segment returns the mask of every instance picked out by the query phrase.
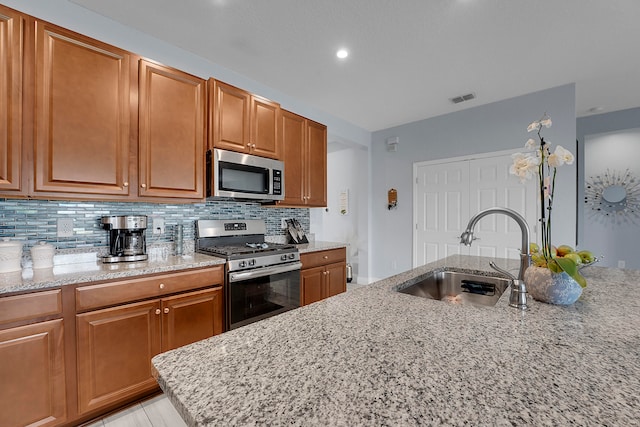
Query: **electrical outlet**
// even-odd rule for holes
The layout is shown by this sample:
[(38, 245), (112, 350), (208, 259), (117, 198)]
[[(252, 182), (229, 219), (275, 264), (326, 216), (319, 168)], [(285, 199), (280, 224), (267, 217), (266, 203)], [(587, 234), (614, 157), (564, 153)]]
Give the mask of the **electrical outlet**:
[(281, 229), (287, 229), (287, 225), (286, 220), (285, 218), (281, 218)]
[(57, 237), (73, 237), (73, 228), (74, 222), (72, 218), (57, 218)]
[(165, 233), (165, 223), (164, 218), (154, 217), (153, 220), (153, 234), (156, 235), (160, 235)]

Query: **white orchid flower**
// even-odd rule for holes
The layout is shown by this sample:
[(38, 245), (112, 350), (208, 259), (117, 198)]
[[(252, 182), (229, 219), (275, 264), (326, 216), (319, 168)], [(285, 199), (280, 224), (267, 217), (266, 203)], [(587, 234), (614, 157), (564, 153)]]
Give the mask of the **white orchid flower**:
[(544, 128), (549, 128), (552, 124), (552, 123), (551, 119), (547, 117), (548, 118), (545, 118), (540, 121), (540, 125), (546, 127)]
[(527, 132), (529, 132), (537, 130), (540, 128), (540, 123), (539, 121), (535, 121), (531, 123), (530, 123), (527, 128)]
[(573, 155), (570, 151), (559, 145), (558, 145), (555, 150), (554, 154), (556, 154), (563, 159), (563, 163), (569, 165), (573, 164), (573, 163), (575, 159)]
[(521, 183), (525, 181), (532, 178), (537, 172), (537, 168), (539, 164), (539, 160), (537, 157), (521, 153), (517, 153), (512, 155), (513, 160), (513, 164), (510, 166), (509, 173), (518, 177)]
[(537, 143), (536, 142), (533, 138), (529, 138), (525, 145), (525, 148), (530, 149), (531, 149), (535, 148)]
[(557, 149), (556, 151), (548, 156), (547, 160), (548, 166), (556, 168), (562, 166), (564, 163), (564, 158), (558, 154)]

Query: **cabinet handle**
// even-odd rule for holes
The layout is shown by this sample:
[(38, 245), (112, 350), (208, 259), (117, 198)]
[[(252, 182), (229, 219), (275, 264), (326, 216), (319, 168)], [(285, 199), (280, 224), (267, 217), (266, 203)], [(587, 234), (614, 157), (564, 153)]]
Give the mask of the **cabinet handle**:
[(163, 311), (165, 314), (168, 314), (170, 310), (168, 307), (165, 307)]
[(162, 282), (159, 286), (160, 289), (164, 289), (165, 288), (165, 284), (163, 283)]
[(146, 184), (142, 183), (144, 184), (141, 184), (141, 188), (146, 188)]
[(326, 255), (322, 257), (324, 258), (322, 259), (326, 259), (330, 258)]
[(128, 187), (129, 185), (129, 183), (128, 182), (124, 182), (123, 185), (123, 187)]
[(162, 312), (161, 311), (159, 308), (155, 310), (155, 314), (158, 315)]

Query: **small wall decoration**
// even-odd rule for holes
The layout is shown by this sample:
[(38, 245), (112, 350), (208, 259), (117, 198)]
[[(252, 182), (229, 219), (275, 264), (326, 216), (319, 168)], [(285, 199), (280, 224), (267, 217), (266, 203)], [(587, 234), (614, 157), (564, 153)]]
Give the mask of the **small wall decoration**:
[(339, 196), (340, 214), (343, 215), (348, 215), (349, 213), (349, 191), (350, 190), (346, 189), (341, 191)]
[(388, 210), (389, 210), (397, 208), (397, 190), (393, 188), (391, 188), (388, 192)]
[(608, 168), (603, 174), (589, 177), (586, 181), (585, 186), (585, 203), (591, 210), (592, 214), (607, 219), (611, 219), (615, 223), (620, 223), (636, 219), (640, 216), (640, 181), (634, 177), (630, 170), (623, 171), (610, 171)]

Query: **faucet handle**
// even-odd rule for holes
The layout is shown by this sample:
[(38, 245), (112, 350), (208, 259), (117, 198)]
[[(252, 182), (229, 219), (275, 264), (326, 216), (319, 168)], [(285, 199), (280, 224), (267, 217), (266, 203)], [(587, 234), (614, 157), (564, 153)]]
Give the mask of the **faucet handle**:
[(516, 279), (511, 282), (511, 290), (509, 300), (509, 305), (520, 310), (528, 310), (527, 299), (527, 292), (525, 282), (521, 280)]
[(499, 272), (505, 275), (511, 279), (513, 281), (517, 280), (515, 276), (511, 273), (499, 267), (492, 261), (489, 262), (490, 267)]

